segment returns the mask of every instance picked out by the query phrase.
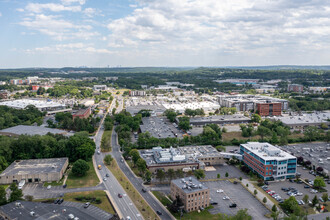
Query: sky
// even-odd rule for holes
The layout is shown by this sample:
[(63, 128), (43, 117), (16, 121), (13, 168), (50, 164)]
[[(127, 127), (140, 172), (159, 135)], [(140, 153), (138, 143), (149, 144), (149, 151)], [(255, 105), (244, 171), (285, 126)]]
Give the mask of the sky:
[(76, 67), (80, 66), (95, 67), (114, 67), (163, 66), (167, 67), (192, 66), (252, 66), (275, 65), (330, 65), (330, 0), (38, 0), (0, 0), (0, 68), (47, 67)]

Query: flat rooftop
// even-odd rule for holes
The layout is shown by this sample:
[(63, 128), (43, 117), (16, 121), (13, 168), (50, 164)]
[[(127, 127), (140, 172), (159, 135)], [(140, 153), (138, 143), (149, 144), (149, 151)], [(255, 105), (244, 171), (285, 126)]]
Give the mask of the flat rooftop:
[(318, 112), (316, 113), (306, 114), (294, 116), (274, 117), (271, 118), (275, 120), (279, 120), (282, 122), (287, 125), (305, 125), (312, 124), (329, 123), (328, 119), (330, 119), (330, 112)]
[(163, 114), (166, 109), (161, 105), (138, 105), (134, 106), (128, 106), (126, 107), (126, 111), (130, 113), (132, 115), (136, 115), (139, 111), (144, 110), (150, 110), (156, 115)]
[(245, 144), (240, 144), (243, 146), (251, 152), (263, 159), (266, 160), (279, 160), (277, 161), (292, 159), (293, 159), (297, 158), (288, 153), (268, 143), (250, 142), (249, 142)]
[(12, 135), (10, 134), (17, 135), (45, 135), (48, 133), (57, 134), (61, 134), (66, 136), (70, 136), (74, 134), (67, 131), (58, 129), (43, 127), (37, 126), (19, 125), (17, 126), (16, 126), (0, 130), (0, 134), (7, 135)]
[(188, 177), (190, 178), (177, 179), (170, 181), (178, 187), (182, 189), (185, 193), (189, 193), (196, 192), (202, 190), (208, 189), (209, 188), (204, 185), (194, 177)]
[(237, 121), (239, 122), (244, 121), (248, 122), (252, 120), (251, 119), (247, 117), (243, 116), (245, 115), (233, 114), (235, 115), (219, 115), (203, 117), (194, 117), (190, 118), (190, 122), (191, 124), (198, 123), (207, 123), (224, 122), (233, 122)]
[(50, 108), (57, 108), (62, 107), (60, 108), (65, 108), (65, 106), (66, 105), (55, 102), (46, 100), (41, 100), (25, 99), (22, 99), (18, 100), (14, 100), (10, 101), (0, 102), (0, 105), (4, 105), (10, 107), (18, 109), (23, 109), (29, 105), (32, 105), (39, 109)]
[[(0, 211), (3, 212), (12, 219), (23, 220), (49, 220), (47, 219), (58, 220), (69, 219), (67, 215), (71, 214), (80, 219), (78, 220), (109, 220), (113, 215), (102, 210), (92, 205), (88, 209), (84, 209), (82, 203), (70, 202), (65, 202), (60, 205), (56, 204), (43, 203), (39, 202), (17, 201), (1, 206)], [(35, 216), (31, 216), (31, 212), (35, 212)]]
[(28, 174), (49, 173), (56, 173), (60, 172), (67, 160), (69, 159), (65, 157), (66, 158), (59, 158), (41, 159), (19, 160), (14, 161), (11, 165), (6, 168), (0, 175), (0, 177), (10, 175), (24, 175)]
[(155, 147), (149, 150), (139, 150), (140, 155), (146, 162), (148, 166), (163, 164), (184, 163), (200, 163), (199, 158), (212, 157), (223, 157), (215, 148), (210, 145), (205, 145), (203, 146), (188, 146), (175, 148), (171, 147), (169, 148)]

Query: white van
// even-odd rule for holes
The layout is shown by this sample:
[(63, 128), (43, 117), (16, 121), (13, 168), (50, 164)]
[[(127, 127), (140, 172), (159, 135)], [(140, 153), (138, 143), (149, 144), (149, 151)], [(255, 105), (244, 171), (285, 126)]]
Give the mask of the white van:
[(25, 180), (21, 180), (18, 185), (18, 189), (22, 189), (25, 184)]

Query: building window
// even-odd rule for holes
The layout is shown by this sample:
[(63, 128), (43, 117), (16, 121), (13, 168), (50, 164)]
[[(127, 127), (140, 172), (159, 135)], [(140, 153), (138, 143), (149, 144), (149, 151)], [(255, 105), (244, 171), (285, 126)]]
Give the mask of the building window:
[(266, 175), (268, 175), (268, 172), (266, 172)]

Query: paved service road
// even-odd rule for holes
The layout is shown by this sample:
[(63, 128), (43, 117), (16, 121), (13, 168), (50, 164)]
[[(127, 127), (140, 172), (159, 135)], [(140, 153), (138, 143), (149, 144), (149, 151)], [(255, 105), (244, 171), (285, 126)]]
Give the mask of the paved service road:
[[(103, 157), (104, 159), (105, 154), (99, 154), (95, 153), (95, 159), (96, 165), (100, 165), (102, 166), (101, 170), (97, 170), (102, 178), (103, 178), (108, 174), (110, 175), (108, 176), (106, 181), (103, 181), (105, 186), (105, 187), (112, 197), (117, 207), (122, 214), (125, 219), (129, 215), (131, 217), (130, 218), (135, 220), (139, 220), (143, 219), (143, 217), (135, 206), (131, 199), (127, 196), (125, 191), (117, 180), (114, 176), (105, 166), (103, 162)], [(96, 149), (97, 147), (96, 152), (100, 149), (101, 140), (104, 130), (103, 126), (99, 126), (101, 127), (99, 131), (95, 137)], [(122, 198), (118, 198), (118, 193), (122, 194), (123, 196)]]
[(143, 197), (147, 202), (152, 209), (156, 212), (157, 211), (161, 211), (163, 215), (159, 216), (162, 219), (167, 220), (172, 219), (159, 203), (156, 200), (156, 199), (149, 194), (150, 192), (143, 193), (142, 191), (143, 185), (143, 181), (141, 178), (137, 178), (127, 166), (125, 162), (121, 162), (122, 156), (121, 152), (119, 151), (120, 147), (117, 143), (117, 135), (115, 131), (113, 129), (111, 141), (112, 151), (111, 153), (116, 160), (120, 168), (128, 178), (133, 185), (137, 190)]

